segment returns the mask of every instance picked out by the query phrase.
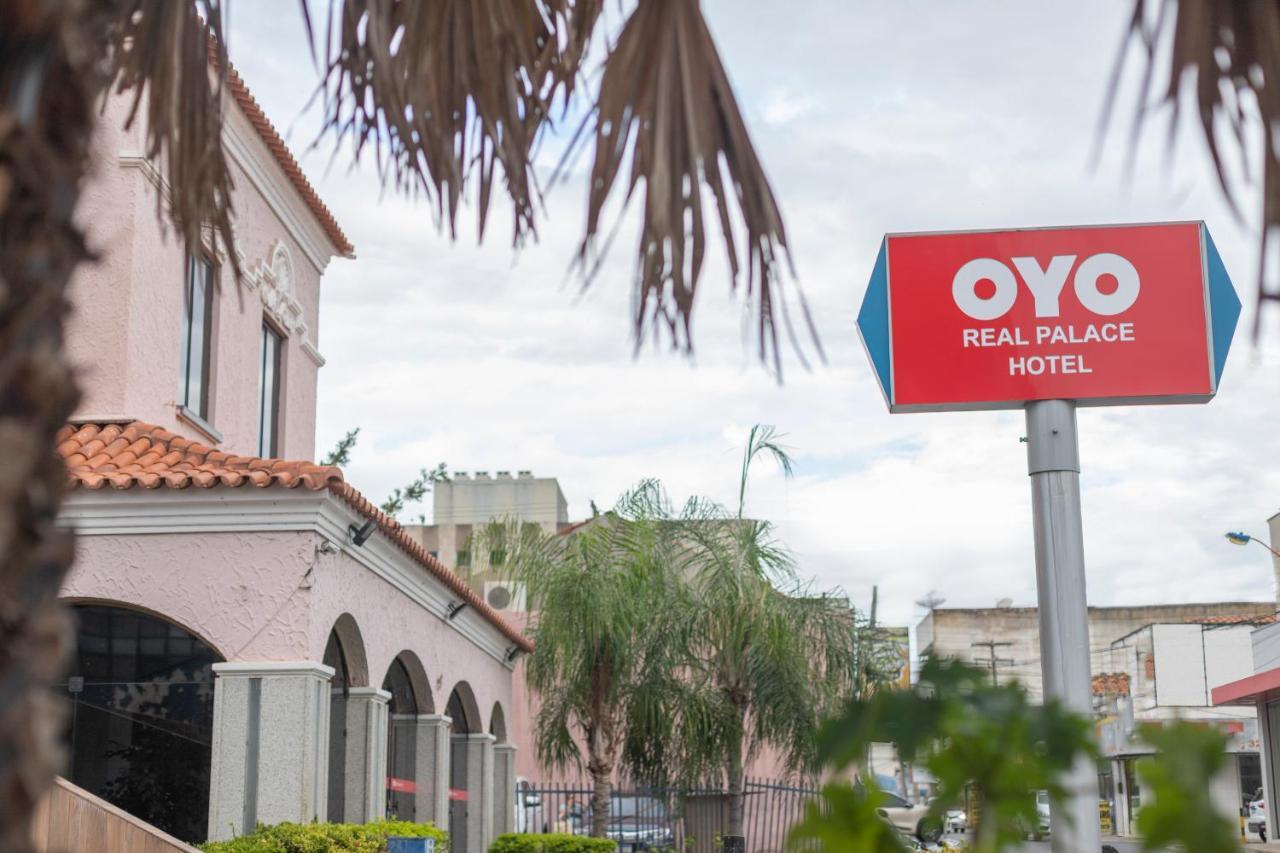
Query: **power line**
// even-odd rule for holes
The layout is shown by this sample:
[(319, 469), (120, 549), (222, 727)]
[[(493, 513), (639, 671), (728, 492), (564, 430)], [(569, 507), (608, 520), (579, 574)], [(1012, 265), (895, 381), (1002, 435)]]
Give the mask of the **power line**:
[(999, 641), (989, 640), (971, 643), (972, 648), (988, 648), (988, 658), (984, 661), (979, 661), (989, 664), (993, 686), (998, 686), (998, 666), (1012, 666), (1016, 662), (1010, 658), (997, 658), (995, 649), (999, 647), (1008, 647), (1014, 644), (1010, 641)]

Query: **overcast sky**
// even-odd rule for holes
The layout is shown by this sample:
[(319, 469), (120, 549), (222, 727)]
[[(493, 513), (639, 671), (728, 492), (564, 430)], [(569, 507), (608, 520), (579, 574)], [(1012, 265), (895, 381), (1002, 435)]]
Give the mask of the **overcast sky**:
[(595, 287), (581, 296), (565, 276), (584, 219), (583, 164), (550, 198), (538, 245), (514, 253), (501, 219), (478, 248), (470, 226), (456, 246), (436, 234), (428, 209), (380, 192), (372, 171), (329, 167), (328, 149), (308, 152), (318, 121), (302, 107), (317, 81), (294, 2), (235, 4), (229, 42), (233, 60), (357, 248), (357, 260), (333, 262), (325, 276), (318, 345), (328, 362), (321, 372), (317, 448), (326, 450), (351, 426), (362, 430), (347, 477), (375, 500), (439, 460), (461, 471), (523, 469), (558, 477), (574, 518), (610, 503), (639, 478), (660, 477), (678, 500), (696, 492), (730, 502), (736, 493), (738, 454), (751, 423), (776, 423), (797, 459), (792, 481), (761, 467), (751, 486), (750, 512), (776, 521), (806, 576), (822, 586), (841, 586), (864, 607), (879, 584), (882, 619), (914, 624), (923, 613), (913, 602), (934, 588), (952, 605), (988, 606), (1004, 596), (1023, 606), (1036, 603), (1022, 413), (888, 415), (853, 325), (882, 234), (895, 231), (1195, 219), (1206, 220), (1247, 305), (1218, 398), (1208, 406), (1096, 409), (1080, 413), (1089, 600), (1100, 605), (1272, 598), (1272, 571), (1262, 548), (1231, 548), (1221, 533), (1240, 528), (1264, 535), (1266, 518), (1280, 510), (1280, 318), (1269, 318), (1270, 344), (1254, 348), (1248, 335), (1256, 250), (1252, 223), (1237, 224), (1221, 200), (1201, 142), (1185, 133), (1171, 166), (1164, 160), (1165, 121), (1154, 123), (1131, 174), (1125, 169), (1129, 92), (1100, 168), (1088, 161), (1129, 4), (1105, 0), (1070, 3), (985, 3), (708, 0), (703, 4), (787, 220), (799, 275), (828, 354), (828, 364), (806, 373), (792, 361), (781, 388), (759, 366), (741, 339), (742, 300), (729, 296), (723, 265), (709, 266), (697, 309), (695, 361), (649, 346), (634, 360), (629, 321), (633, 242), (624, 232)]

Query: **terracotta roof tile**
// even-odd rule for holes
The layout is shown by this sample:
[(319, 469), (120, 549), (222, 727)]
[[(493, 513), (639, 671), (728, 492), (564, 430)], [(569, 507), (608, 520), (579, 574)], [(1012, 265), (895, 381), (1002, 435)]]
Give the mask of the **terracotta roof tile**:
[(1188, 618), (1188, 622), (1203, 624), (1228, 625), (1248, 624), (1257, 625), (1272, 624), (1277, 621), (1277, 616), (1273, 614), (1263, 615), (1243, 614)]
[(532, 643), (494, 611), (471, 587), (406, 533), (402, 526), (346, 482), (340, 468), (303, 461), (260, 458), (230, 454), (193, 442), (155, 425), (137, 421), (124, 424), (85, 424), (64, 426), (57, 435), (57, 448), (66, 465), (71, 489), (171, 489), (257, 486), (331, 491), (361, 515), (376, 522), (378, 529), (405, 553), (486, 619), (523, 651), (532, 651)]
[[(329, 210), (315, 191), (285, 143), (252, 94), (228, 58), (227, 65), (226, 83), (229, 92), (265, 144), (267, 148), (340, 254), (345, 257), (354, 257), (354, 248)], [(216, 42), (211, 38), (209, 42), (210, 62), (216, 69), (218, 62)]]

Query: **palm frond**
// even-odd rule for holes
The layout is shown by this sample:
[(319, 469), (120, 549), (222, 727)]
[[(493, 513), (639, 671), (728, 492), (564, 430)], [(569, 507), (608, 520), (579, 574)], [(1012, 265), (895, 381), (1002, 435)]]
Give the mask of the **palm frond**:
[(765, 454), (771, 456), (783, 472), (784, 477), (790, 478), (793, 474), (793, 463), (789, 454), (779, 440), (783, 437), (774, 426), (757, 424), (752, 426), (744, 453), (740, 476), (738, 514), (741, 519), (745, 508), (745, 500), (751, 465), (758, 456)]
[[(624, 210), (639, 190), (644, 196), (633, 305), (633, 327), (637, 349), (648, 335), (668, 334), (674, 347), (693, 351), (691, 320), (707, 247), (704, 190), (711, 196), (730, 270), (730, 289), (738, 289), (740, 275), (755, 315), (757, 356), (781, 378), (778, 318), (803, 362), (803, 353), (788, 311), (783, 266), (792, 263), (781, 213), (754, 147), (697, 0), (641, 0), (623, 27), (605, 65), (596, 106), (595, 151), (590, 177), (586, 234), (579, 251), (580, 267), (588, 283), (599, 268), (599, 234), (613, 230), (603, 226), (604, 207), (616, 184), (625, 180)], [(821, 355), (817, 334), (797, 285), (793, 292), (810, 338)], [(737, 217), (744, 231), (741, 247), (732, 223)]]
[[(475, 181), (479, 231), (483, 239), (494, 182), (502, 179), (514, 210), (514, 244), (536, 232), (535, 217), (538, 195), (530, 158), (555, 98), (572, 94), (603, 0), (443, 0), (427, 3), (386, 0), (331, 0), (323, 46), (323, 130), (337, 146), (349, 142), (357, 162), (367, 150), (374, 155), (381, 180), (411, 195), (421, 193), (434, 207), (438, 223), (446, 223), (453, 238), (465, 184)], [(301, 1), (314, 56), (317, 39), (306, 2)]]
[(167, 200), (169, 217), (187, 246), (198, 247), (204, 243), (203, 229), (210, 225), (227, 250), (227, 256), (237, 276), (241, 273), (237, 253), (233, 250), (232, 209), (232, 181), (222, 142), (223, 77), (227, 67), (220, 0), (174, 2), (170, 0), (126, 0), (112, 20), (110, 72), (116, 92), (133, 94), (127, 127), (145, 112), (146, 156), (163, 167), (169, 192), (156, 195), (161, 214)]
[[(1266, 284), (1268, 247), (1280, 220), (1280, 139), (1276, 138), (1280, 109), (1280, 3), (1251, 0), (1136, 0), (1113, 78), (1104, 118), (1104, 129), (1124, 67), (1123, 57), (1135, 43), (1146, 63), (1134, 123), (1135, 138), (1147, 115), (1145, 100), (1153, 88), (1157, 65), (1168, 57), (1167, 87), (1159, 95), (1170, 112), (1170, 139), (1175, 132), (1183, 94), (1195, 99), (1202, 137), (1207, 146), (1224, 197), (1238, 216), (1239, 202), (1228, 175), (1226, 149), (1237, 152), (1245, 176), (1250, 153), (1256, 153), (1262, 161), (1262, 196), (1259, 275), (1253, 333), (1255, 342), (1260, 334), (1262, 309), (1269, 302), (1280, 302), (1280, 289), (1270, 290)], [(1250, 126), (1258, 125), (1259, 151), (1249, 152)], [(1225, 146), (1219, 135), (1224, 126), (1229, 136)]]

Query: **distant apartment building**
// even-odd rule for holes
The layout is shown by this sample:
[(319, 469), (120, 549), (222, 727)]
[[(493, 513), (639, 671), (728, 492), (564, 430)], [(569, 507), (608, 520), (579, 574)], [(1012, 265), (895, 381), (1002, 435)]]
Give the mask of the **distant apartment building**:
[[(1001, 684), (1017, 681), (1028, 689), (1034, 701), (1042, 700), (1041, 664), (1038, 609), (1034, 607), (1016, 607), (1006, 605), (988, 608), (934, 608), (915, 628), (920, 660), (933, 656), (962, 660), (990, 671), (994, 680)], [(1271, 617), (1277, 605), (1267, 602), (1228, 602), (1089, 608), (1090, 650), (1094, 675), (1109, 671), (1113, 643), (1139, 629), (1155, 624), (1185, 624), (1230, 619)]]
[(449, 480), (435, 485), (433, 492), (433, 523), (429, 525), (406, 525), (406, 532), (431, 555), (469, 578), (473, 587), (497, 611), (520, 614), (526, 609), (522, 587), (489, 573), (472, 573), (471, 534), (493, 520), (518, 519), (522, 522), (536, 524), (547, 533), (557, 533), (569, 526), (567, 502), (556, 477), (536, 477), (528, 470), (511, 471), (498, 470), (491, 475), (488, 471), (454, 472)]

